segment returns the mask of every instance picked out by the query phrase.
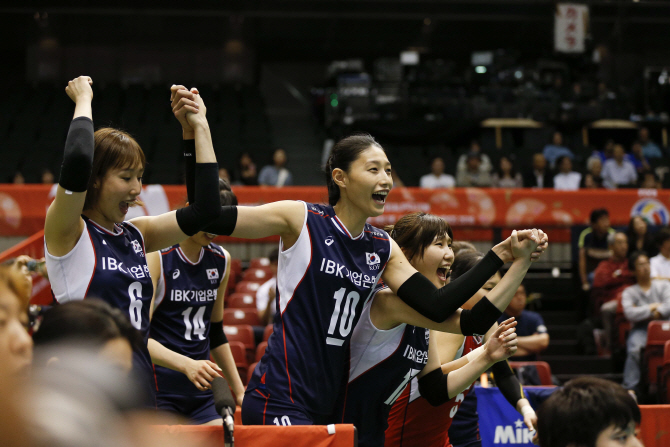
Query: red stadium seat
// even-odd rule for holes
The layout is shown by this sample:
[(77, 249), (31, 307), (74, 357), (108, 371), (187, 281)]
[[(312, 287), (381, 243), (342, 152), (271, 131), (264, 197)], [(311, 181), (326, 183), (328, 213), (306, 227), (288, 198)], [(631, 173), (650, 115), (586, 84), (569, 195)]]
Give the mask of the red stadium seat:
[(240, 259), (238, 259), (232, 258), (230, 263), (231, 267), (231, 276), (233, 276), (237, 279), (241, 278), (242, 272), (242, 264)]
[(235, 288), (235, 293), (244, 293), (251, 294), (255, 295), (262, 282), (242, 281), (237, 284)]
[(258, 363), (264, 354), (267, 347), (267, 342), (264, 341), (259, 344), (256, 350), (256, 357), (255, 359)]
[(243, 274), (242, 279), (244, 281), (265, 282), (273, 277), (273, 273), (270, 269), (266, 267), (260, 268), (250, 268), (246, 270)]
[(235, 308), (256, 308), (256, 299), (254, 294), (242, 293), (234, 293), (229, 296), (227, 300), (226, 307)]
[(270, 266), (270, 262), (269, 258), (265, 257), (260, 257), (262, 258), (254, 258), (250, 260), (250, 264), (249, 267), (252, 268), (261, 268)]
[(551, 370), (550, 366), (547, 362), (541, 361), (536, 361), (518, 362), (510, 361), (510, 366), (514, 369), (524, 366), (534, 366), (537, 370), (541, 385), (545, 386), (549, 386), (553, 384), (551, 377)]
[(655, 391), (654, 389), (657, 383), (657, 376), (658, 368), (662, 365), (663, 361), (664, 348), (666, 341), (670, 340), (670, 321), (653, 321), (649, 323), (647, 333), (647, 341), (644, 352), (644, 357), (642, 361), (642, 366), (647, 372), (646, 376), (648, 385), (652, 387), (651, 393)]
[(237, 365), (248, 366), (246, 350), (244, 343), (237, 341), (229, 341), (229, 345), (234, 359)]
[(257, 362), (250, 365), (249, 365), (247, 374), (243, 380), (246, 379), (246, 380), (244, 383), (245, 387), (247, 385), (252, 376), (257, 364)]
[(263, 339), (263, 341), (268, 341), (268, 340), (270, 336), (273, 332), (273, 326), (272, 324), (268, 324), (265, 329)]
[(250, 325), (236, 325), (232, 326), (224, 326), (224, 332), (226, 336), (229, 341), (238, 341), (242, 343), (247, 351), (251, 350), (253, 352), (255, 349), (255, 341), (253, 329)]
[(229, 308), (224, 310), (223, 323), (225, 325), (244, 325), (259, 326), (261, 325), (257, 310), (248, 308)]
[(670, 404), (670, 340), (665, 342), (664, 349), (663, 360), (662, 364), (659, 368), (657, 381), (658, 385), (658, 392), (660, 399), (660, 403), (665, 404)]

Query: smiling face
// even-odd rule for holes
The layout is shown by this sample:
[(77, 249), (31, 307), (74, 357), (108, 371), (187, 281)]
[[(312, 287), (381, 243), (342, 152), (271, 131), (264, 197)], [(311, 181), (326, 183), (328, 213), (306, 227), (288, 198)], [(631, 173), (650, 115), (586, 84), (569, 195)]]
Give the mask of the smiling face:
[(91, 210), (90, 217), (98, 223), (108, 228), (112, 228), (114, 223), (123, 222), (130, 206), (134, 206), (137, 196), (141, 193), (142, 185), (143, 166), (135, 166), (137, 167), (114, 168), (110, 169), (101, 180), (96, 182), (93, 186), (99, 189), (99, 194), (97, 200), (93, 205)]
[(450, 237), (446, 235), (436, 237), (430, 245), (426, 247), (422, 257), (419, 253), (409, 261), (416, 269), (433, 283), (436, 287), (440, 288), (446, 285), (454, 258), (454, 254), (451, 247), (452, 241)]
[(197, 244), (203, 247), (207, 246), (213, 241), (216, 236), (215, 234), (209, 233), (202, 231), (201, 231), (190, 237), (191, 240)]
[(339, 168), (333, 170), (332, 174), (334, 180), (340, 188), (342, 198), (345, 198), (365, 215), (369, 217), (380, 216), (384, 211), (385, 200), (393, 185), (391, 174), (391, 165), (384, 151), (379, 146), (371, 146), (359, 154), (357, 158), (351, 164), (347, 173)]

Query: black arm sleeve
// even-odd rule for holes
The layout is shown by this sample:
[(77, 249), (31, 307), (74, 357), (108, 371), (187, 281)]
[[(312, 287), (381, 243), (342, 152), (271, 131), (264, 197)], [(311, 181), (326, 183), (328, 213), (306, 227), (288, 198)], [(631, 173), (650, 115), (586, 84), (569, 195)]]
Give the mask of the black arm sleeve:
[(518, 400), (525, 398), (522, 387), (507, 360), (506, 360), (495, 363), (490, 370), (494, 373), (494, 378), (499, 389), (508, 402), (515, 408), (516, 408)]
[(451, 315), (483, 286), (489, 278), (495, 274), (503, 265), (502, 261), (493, 251), (489, 251), (477, 265), (461, 276), (440, 289), (436, 288), (430, 281), (418, 272), (405, 281), (397, 291), (397, 295), (407, 304), (425, 317), (437, 322), (442, 322)]
[(94, 151), (94, 130), (92, 120), (87, 117), (77, 117), (71, 122), (65, 145), (64, 155), (59, 182), (60, 186), (69, 191), (76, 192), (86, 192), (91, 174)]
[(483, 297), (471, 310), (463, 310), (460, 315), (460, 328), (463, 335), (482, 335), (486, 333), (502, 314), (502, 312), (491, 303), (487, 297)]
[(441, 367), (439, 367), (418, 379), (419, 390), (422, 397), (423, 397), (433, 406), (438, 406), (450, 400), (448, 389), (448, 374), (444, 374), (441, 369)]
[[(219, 216), (202, 230), (217, 235), (230, 235), (235, 229), (237, 217), (237, 206), (223, 206)], [(184, 157), (185, 179), (188, 200), (190, 204), (195, 200), (194, 196), (195, 184), (195, 140), (183, 140), (182, 144)]]
[(210, 345), (210, 349), (213, 349), (224, 344), (228, 343), (228, 341), (224, 331), (222, 321), (217, 322), (211, 322), (209, 336)]
[(221, 213), (218, 182), (218, 163), (196, 163), (194, 171), (197, 181), (195, 181), (194, 196), (193, 202), (189, 202), (189, 206), (177, 210), (176, 214), (177, 220), (181, 230), (186, 234), (191, 236), (204, 229), (208, 224), (216, 219)]

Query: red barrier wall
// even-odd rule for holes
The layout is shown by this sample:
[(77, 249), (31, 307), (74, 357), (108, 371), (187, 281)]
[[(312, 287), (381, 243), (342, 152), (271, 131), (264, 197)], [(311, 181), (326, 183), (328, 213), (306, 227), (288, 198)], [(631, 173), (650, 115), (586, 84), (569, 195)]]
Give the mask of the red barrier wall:
[(640, 405), (642, 419), (640, 429), (640, 437), (645, 447), (665, 447), (670, 446), (670, 405)]

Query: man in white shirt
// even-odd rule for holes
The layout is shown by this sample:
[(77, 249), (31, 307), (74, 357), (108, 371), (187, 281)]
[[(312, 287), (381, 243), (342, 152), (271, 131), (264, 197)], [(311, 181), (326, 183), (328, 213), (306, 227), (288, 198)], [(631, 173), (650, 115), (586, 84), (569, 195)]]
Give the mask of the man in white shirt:
[(420, 182), (420, 187), (429, 189), (442, 188), (453, 188), (456, 183), (454, 177), (444, 173), (445, 163), (441, 157), (435, 157), (431, 163), (431, 173), (421, 177)]
[(614, 153), (613, 158), (609, 159), (604, 163), (602, 171), (603, 183), (605, 187), (613, 189), (619, 186), (634, 185), (637, 181), (637, 173), (636, 169), (632, 163), (625, 159), (625, 152), (623, 146), (619, 144), (614, 146)]
[(559, 168), (559, 173), (554, 178), (554, 190), (575, 191), (579, 189), (582, 176), (580, 173), (572, 171), (572, 160), (567, 156), (562, 156), (556, 161)]
[(670, 281), (670, 229), (665, 228), (658, 233), (657, 238), (659, 246), (659, 254), (650, 259), (651, 271), (651, 275), (652, 279), (666, 280)]

